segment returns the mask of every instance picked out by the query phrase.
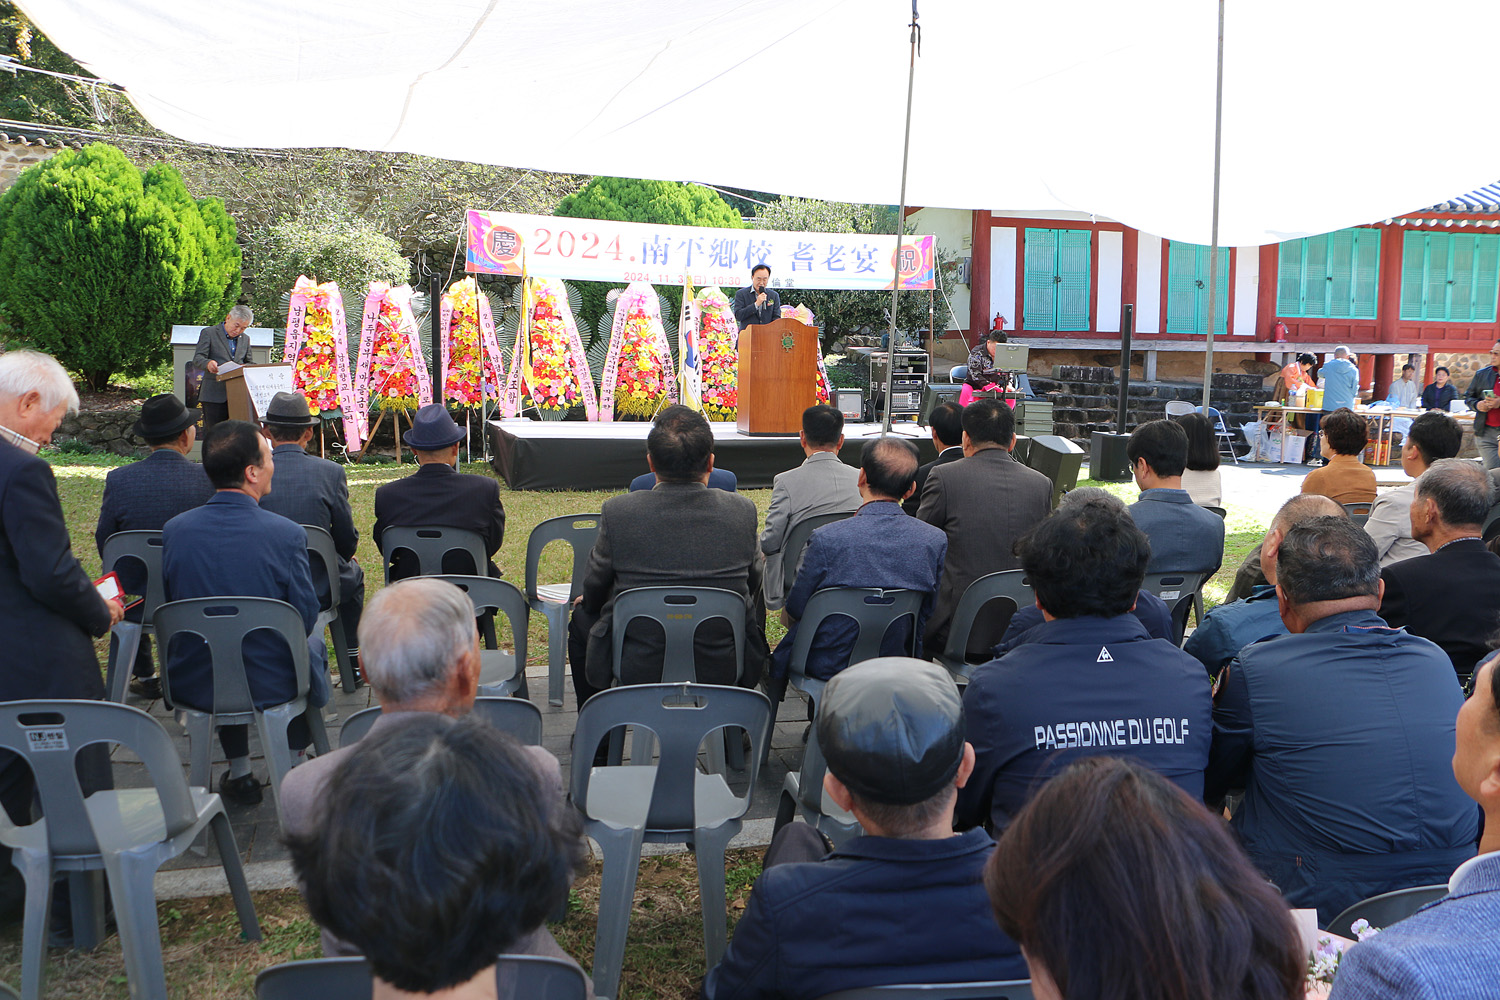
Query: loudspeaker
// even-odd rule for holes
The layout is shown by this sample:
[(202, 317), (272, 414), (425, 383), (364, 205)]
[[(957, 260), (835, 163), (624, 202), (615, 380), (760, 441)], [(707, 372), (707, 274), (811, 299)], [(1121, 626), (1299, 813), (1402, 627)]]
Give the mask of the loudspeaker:
[(922, 425), (927, 425), (932, 412), (940, 403), (950, 400), (956, 401), (963, 387), (963, 383), (928, 383), (924, 389), (922, 403), (918, 421)]
[(1053, 503), (1054, 509), (1062, 495), (1076, 486), (1084, 454), (1083, 449), (1067, 438), (1057, 435), (1037, 435), (1032, 438), (1026, 458), (1026, 465), (1046, 475), (1053, 483)]
[(1129, 481), (1133, 478), (1126, 452), (1129, 435), (1098, 431), (1093, 431), (1090, 442), (1090, 478), (1098, 481), (1113, 482)]

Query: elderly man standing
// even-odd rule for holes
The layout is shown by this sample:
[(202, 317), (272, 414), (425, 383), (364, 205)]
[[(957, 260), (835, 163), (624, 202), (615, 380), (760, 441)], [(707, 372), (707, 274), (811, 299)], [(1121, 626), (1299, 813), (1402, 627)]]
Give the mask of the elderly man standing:
[[(354, 558), (358, 543), (358, 533), (352, 521), (346, 473), (339, 464), (306, 453), (317, 423), (303, 393), (279, 392), (272, 397), (261, 425), (273, 444), (276, 489), (260, 499), (261, 508), (281, 515), (300, 525), (318, 526), (331, 534), (337, 555), (341, 602), (338, 623), (345, 630), (351, 663), (340, 665), (340, 670), (353, 669), (358, 655), (357, 635), (364, 601), (364, 574)], [(314, 586), (319, 590), (320, 603), (327, 598), (328, 587), (320, 562), (313, 567)]]
[(1316, 461), (1321, 464), (1321, 450), (1318, 421), (1325, 419), (1327, 415), (1341, 408), (1354, 409), (1358, 394), (1358, 369), (1351, 357), (1351, 353), (1347, 347), (1342, 345), (1335, 348), (1333, 357), (1321, 367), (1319, 374), (1324, 383), (1325, 389), (1320, 414), (1308, 420), (1308, 428), (1314, 432), (1311, 443), (1315, 454), (1309, 457), (1309, 465)]
[(217, 423), (229, 419), (226, 388), (216, 380), (220, 364), (231, 362), (242, 365), (249, 362), (251, 351), (250, 338), (244, 334), (253, 321), (253, 313), (247, 305), (237, 305), (231, 308), (222, 324), (202, 329), (194, 355), (194, 364), (205, 372), (198, 397), (203, 413), (203, 430), (205, 434)]
[[(0, 629), (6, 649), (0, 674), (0, 700), (35, 699), (102, 699), (105, 692), (91, 636), (100, 636), (123, 618), (123, 606), (100, 596), (73, 553), (50, 464), (36, 456), (69, 411), (77, 408), (78, 396), (65, 370), (51, 356), (20, 349), (0, 356)], [(30, 823), (34, 784), (29, 768), (10, 752), (0, 752), (0, 801), (14, 823)], [(107, 749), (101, 745), (79, 753), (80, 778), (87, 793), (110, 785)]]
[(1461, 692), (1447, 657), (1433, 643), (1386, 625), (1376, 613), (1384, 589), (1372, 540), (1347, 517), (1316, 518), (1286, 532), (1277, 555), (1277, 599), (1288, 634), (1245, 646), (1220, 677), (1213, 716), (1213, 737), (1205, 783), (1205, 800), (1215, 806), (1232, 790), (1246, 790), (1231, 822), (1251, 858), (1292, 907), (1317, 908), (1322, 923), (1361, 899), (1397, 889), (1443, 882), (1473, 853), (1478, 821), (1473, 804), (1453, 780), (1450, 762)]
[(1490, 652), (1488, 641), (1500, 626), (1500, 558), (1488, 550), (1481, 538), (1481, 526), (1491, 506), (1493, 488), (1489, 475), (1477, 463), (1453, 458), (1436, 462), (1418, 478), (1410, 511), (1413, 538), (1425, 545), (1431, 554), (1388, 565), (1381, 573), (1385, 588), (1379, 614), (1389, 625), (1433, 641), (1447, 653), (1460, 680), (1466, 684), (1475, 666)]
[(1497, 373), (1500, 369), (1500, 342), (1496, 342), (1489, 353), (1489, 364), (1476, 372), (1465, 393), (1465, 400), (1476, 412), (1473, 425), (1475, 442), (1486, 470), (1490, 471), (1500, 468), (1500, 459), (1496, 453), (1500, 448), (1500, 398), (1497, 394)]

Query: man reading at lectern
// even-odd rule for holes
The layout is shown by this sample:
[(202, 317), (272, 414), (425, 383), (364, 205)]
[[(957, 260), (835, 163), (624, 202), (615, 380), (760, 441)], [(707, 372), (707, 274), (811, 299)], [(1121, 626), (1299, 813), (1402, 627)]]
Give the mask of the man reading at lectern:
[(751, 285), (741, 289), (736, 293), (733, 304), (733, 311), (740, 330), (744, 330), (748, 325), (765, 325), (781, 317), (779, 293), (768, 287), (771, 271), (768, 265), (761, 263), (752, 268)]

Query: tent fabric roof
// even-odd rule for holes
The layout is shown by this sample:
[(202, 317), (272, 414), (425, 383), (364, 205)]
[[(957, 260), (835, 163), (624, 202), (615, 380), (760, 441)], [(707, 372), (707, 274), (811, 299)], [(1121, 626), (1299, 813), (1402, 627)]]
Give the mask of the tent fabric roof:
[[(911, 7), (906, 0), (442, 0), (20, 0), (21, 7), (51, 39), (93, 73), (122, 85), (153, 125), (185, 139), (227, 146), (332, 147), (400, 151), (550, 170), (687, 180), (838, 200), (894, 204), (899, 193)], [(1052, 0), (1044, 4), (947, 0), (923, 4), (912, 123), (908, 203), (936, 207), (1097, 213), (1167, 238), (1209, 243), (1212, 198), (1216, 5), (1202, 0)], [(1398, 215), (1488, 182), (1500, 163), (1500, 129), (1458, 129), (1441, 109), (1492, 86), (1489, 64), (1422, 41), (1456, 23), (1488, 23), (1493, 10), (1483, 0), (1439, 0), (1381, 7), (1378, 17), (1352, 14), (1347, 4), (1259, 0), (1227, 5), (1220, 244), (1254, 246)]]

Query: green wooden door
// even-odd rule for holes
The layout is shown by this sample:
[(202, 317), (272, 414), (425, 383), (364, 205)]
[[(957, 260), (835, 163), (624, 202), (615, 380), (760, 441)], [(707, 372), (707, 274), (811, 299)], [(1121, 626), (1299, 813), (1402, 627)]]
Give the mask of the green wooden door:
[[(1166, 333), (1203, 334), (1207, 332), (1207, 323), (1211, 256), (1209, 247), (1172, 241), (1169, 246), (1166, 314), (1167, 318)], [(1218, 295), (1215, 304), (1215, 334), (1225, 334), (1228, 309), (1229, 249), (1220, 247), (1219, 252)]]
[(1085, 230), (1063, 230), (1028, 228), (1025, 233), (1024, 270), (1024, 325), (1026, 329), (1071, 332), (1087, 331), (1090, 327), (1091, 261), (1091, 233)]
[(1416, 320), (1489, 323), (1495, 321), (1497, 287), (1500, 283), (1500, 235), (1412, 231), (1403, 235), (1401, 319)]

